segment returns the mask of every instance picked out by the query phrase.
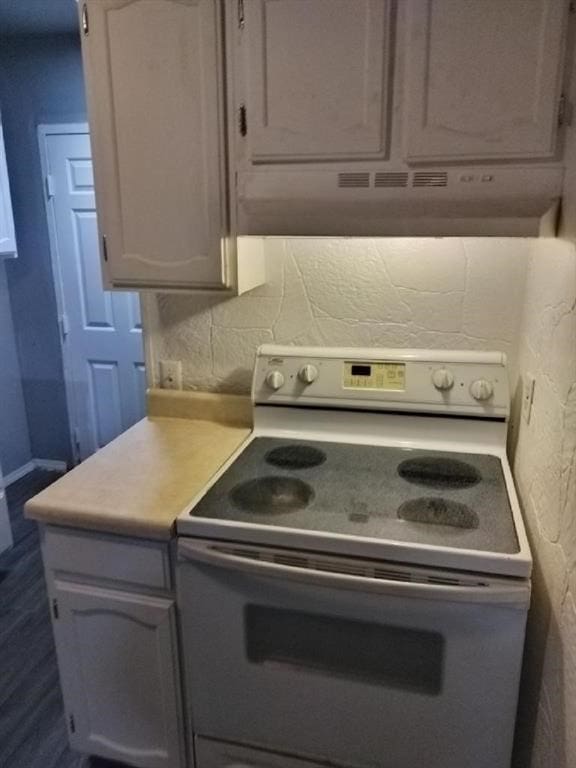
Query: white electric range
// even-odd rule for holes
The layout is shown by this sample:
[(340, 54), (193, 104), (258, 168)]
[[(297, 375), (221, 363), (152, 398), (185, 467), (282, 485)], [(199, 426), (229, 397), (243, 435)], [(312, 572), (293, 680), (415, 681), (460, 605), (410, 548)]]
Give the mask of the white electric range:
[(531, 557), (506, 454), (509, 393), (505, 357), (499, 353), (377, 349), (328, 349), (264, 346), (258, 350), (253, 381), (254, 431), (178, 521), (178, 593), (192, 741), (198, 768), (223, 768), (237, 763), (274, 768), (326, 764), (364, 768), (413, 768), (424, 760), (428, 768), (509, 768), (530, 585)]

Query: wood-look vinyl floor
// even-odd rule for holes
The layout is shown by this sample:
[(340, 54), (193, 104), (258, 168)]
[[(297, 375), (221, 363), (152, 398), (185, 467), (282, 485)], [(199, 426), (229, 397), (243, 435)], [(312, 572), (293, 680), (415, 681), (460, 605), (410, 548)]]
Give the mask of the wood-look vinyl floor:
[(6, 494), (15, 546), (0, 555), (0, 768), (121, 768), (121, 764), (72, 752), (68, 746), (49, 611), (41, 558), (37, 525), (23, 516), (23, 503), (59, 477), (54, 473), (36, 470), (8, 487)]

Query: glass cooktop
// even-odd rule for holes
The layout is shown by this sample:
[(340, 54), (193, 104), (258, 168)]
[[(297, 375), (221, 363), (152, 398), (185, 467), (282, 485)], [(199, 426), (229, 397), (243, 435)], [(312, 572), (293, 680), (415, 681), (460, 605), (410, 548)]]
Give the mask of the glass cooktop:
[(424, 544), (503, 553), (517, 553), (519, 549), (500, 459), (489, 455), (417, 450), (354, 444), (255, 438), (189, 514), (195, 517)]

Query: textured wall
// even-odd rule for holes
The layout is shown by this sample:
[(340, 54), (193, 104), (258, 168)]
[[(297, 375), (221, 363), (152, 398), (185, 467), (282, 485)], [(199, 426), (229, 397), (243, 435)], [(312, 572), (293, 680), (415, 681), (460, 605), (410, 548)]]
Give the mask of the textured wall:
[(520, 421), (515, 461), (515, 475), (535, 558), (533, 604), (529, 624), (524, 685), (521, 698), (520, 741), (516, 765), (520, 768), (574, 768), (576, 762), (576, 253), (572, 245), (558, 241), (534, 241), (528, 269), (524, 316), (520, 327), (518, 369), (536, 376), (535, 395), (530, 425)]
[(86, 114), (79, 41), (77, 35), (0, 38), (0, 95), (19, 256), (6, 266), (33, 457), (70, 461), (71, 455), (57, 312), (52, 273), (50, 251), (37, 133), (37, 124), (85, 121)]
[(4, 471), (5, 475), (23, 465), (31, 459), (31, 452), (21, 379), (5, 271), (4, 261), (0, 258), (0, 472)]
[[(266, 245), (270, 282), (244, 296), (226, 300), (216, 297), (159, 295), (148, 300), (148, 330), (152, 338), (153, 358), (183, 360), (185, 388), (248, 392), (254, 353), (259, 344), (269, 342), (293, 344), (446, 348), (495, 348), (514, 356), (517, 327), (520, 319), (529, 241), (520, 239), (402, 239), (269, 239)], [(157, 381), (157, 364), (152, 367)]]

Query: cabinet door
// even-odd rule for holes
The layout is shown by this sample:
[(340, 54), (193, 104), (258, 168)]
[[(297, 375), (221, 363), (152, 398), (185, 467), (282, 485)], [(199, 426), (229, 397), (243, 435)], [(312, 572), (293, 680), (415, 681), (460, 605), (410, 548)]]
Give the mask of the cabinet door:
[(16, 245), (9, 182), (6, 161), (5, 148), (2, 127), (0, 122), (0, 256), (16, 257)]
[(408, 11), (408, 37), (406, 41), (405, 116), (405, 156), (408, 161), (545, 158), (553, 156), (555, 149), (563, 42), (567, 3), (562, 0), (410, 0)]
[(227, 216), (224, 181), (225, 156), (221, 105), (222, 99), (221, 4), (212, 0), (89, 0), (81, 7), (83, 48), (89, 107), (99, 226), (103, 239), (104, 276), (108, 285), (142, 287), (222, 287), (228, 280), (223, 252)]
[(183, 762), (179, 732), (182, 728), (178, 685), (174, 607), (173, 601), (57, 581), (54, 586), (54, 631), (71, 746), (83, 752), (126, 762), (144, 768), (178, 768)]
[(244, 23), (240, 34), (244, 73), (237, 97), (246, 101), (247, 136), (249, 159), (255, 163), (277, 163), (298, 161), (384, 158), (387, 149), (386, 120), (390, 26), (390, 4), (385, 0), (244, 0)]

